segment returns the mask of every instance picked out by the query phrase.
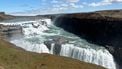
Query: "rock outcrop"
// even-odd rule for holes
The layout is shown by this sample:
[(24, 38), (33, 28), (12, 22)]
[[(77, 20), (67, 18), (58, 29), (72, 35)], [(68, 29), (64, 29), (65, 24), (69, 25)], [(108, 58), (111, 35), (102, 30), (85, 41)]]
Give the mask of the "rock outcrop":
[(54, 50), (53, 54), (58, 55), (59, 55), (59, 54), (61, 50), (61, 45), (67, 43), (68, 43), (68, 39), (67, 41), (64, 37), (57, 37), (56, 39), (56, 37), (52, 40), (44, 41), (44, 43), (50, 51), (53, 43), (54, 48), (53, 46), (53, 50)]
[(22, 27), (19, 25), (6, 25), (0, 24), (0, 37), (3, 38), (8, 38), (9, 36), (9, 38), (16, 35), (22, 35), (23, 33)]
[[(58, 17), (55, 22), (55, 25), (64, 29), (65, 30), (75, 34), (82, 38), (86, 39), (88, 42), (104, 46), (105, 47), (112, 53), (116, 60), (120, 67), (121, 65), (122, 67), (122, 50), (121, 52), (122, 46), (122, 19), (121, 17), (117, 17), (117, 16), (115, 17), (106, 14), (99, 11), (100, 12), (85, 13), (73, 14), (69, 14)], [(115, 14), (117, 15), (117, 12), (112, 12), (113, 15), (114, 13), (114, 16), (116, 15)], [(109, 46), (112, 48), (107, 48), (107, 46)], [(121, 12), (122, 10), (118, 10)]]
[(5, 12), (0, 12), (0, 21), (4, 20), (13, 19), (14, 17), (15, 16), (5, 14)]

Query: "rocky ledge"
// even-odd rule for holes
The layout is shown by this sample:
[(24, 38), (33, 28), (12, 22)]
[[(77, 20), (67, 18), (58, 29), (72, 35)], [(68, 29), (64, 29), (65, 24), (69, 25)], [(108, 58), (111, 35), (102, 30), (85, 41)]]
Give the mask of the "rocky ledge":
[(22, 27), (19, 25), (6, 25), (0, 24), (0, 38), (5, 38), (9, 37), (10, 38), (12, 36), (18, 35), (22, 35), (23, 33)]
[(59, 17), (55, 20), (55, 25), (62, 28), (67, 31), (75, 34), (82, 38), (86, 39), (88, 42), (104, 46), (105, 47), (112, 53), (120, 67), (121, 69), (122, 63), (122, 16), (119, 15), (122, 15), (122, 10), (112, 10), (110, 11), (100, 11), (88, 13), (84, 13), (70, 14), (63, 15)]

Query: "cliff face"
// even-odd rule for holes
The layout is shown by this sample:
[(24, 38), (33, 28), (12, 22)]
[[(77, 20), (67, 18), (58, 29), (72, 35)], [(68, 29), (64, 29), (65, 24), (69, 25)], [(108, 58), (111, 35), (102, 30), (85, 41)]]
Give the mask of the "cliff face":
[(2, 37), (6, 38), (11, 37), (17, 35), (22, 35), (23, 34), (22, 29), (23, 28), (19, 25), (4, 25), (0, 24), (0, 37)]
[(3, 12), (0, 12), (0, 21), (10, 19), (14, 18), (14, 16), (8, 15)]
[[(58, 17), (55, 22), (55, 25), (60, 27), (67, 31), (68, 31), (77, 35), (80, 36), (80, 37), (85, 39), (89, 42), (104, 46), (105, 47), (113, 54), (117, 62), (121, 67), (122, 65), (122, 50), (121, 52), (122, 46), (122, 18), (120, 17), (115, 17), (107, 15), (105, 13), (99, 12), (100, 13), (97, 12), (93, 13), (85, 13), (73, 14), (69, 14)], [(113, 14), (117, 13), (112, 12)], [(103, 15), (104, 14), (104, 17)]]

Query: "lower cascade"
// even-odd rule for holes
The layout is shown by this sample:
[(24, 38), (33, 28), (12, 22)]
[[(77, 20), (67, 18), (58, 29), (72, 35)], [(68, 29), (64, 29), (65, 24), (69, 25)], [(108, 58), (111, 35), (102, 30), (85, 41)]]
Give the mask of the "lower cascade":
[[(30, 51), (40, 53), (48, 53), (63, 56), (69, 57), (83, 61), (90, 63), (97, 64), (109, 69), (116, 69), (116, 64), (115, 64), (113, 56), (107, 51), (104, 47), (89, 43), (85, 40), (80, 38), (75, 35), (65, 31), (62, 29), (53, 25), (53, 22), (52, 24), (51, 19), (43, 19), (43, 21), (41, 20), (36, 21), (20, 22), (16, 23), (16, 24), (21, 26), (22, 27), (22, 31), (23, 33), (21, 37), (20, 38), (16, 38), (15, 36), (10, 37), (10, 42), (16, 45), (17, 46), (22, 48), (28, 51)], [(15, 26), (15, 23), (0, 23), (1, 24), (6, 25), (10, 25), (14, 24)]]
[(93, 63), (99, 65), (101, 65), (110, 69), (116, 69), (115, 64), (113, 58), (113, 57), (107, 50), (103, 49), (95, 50), (96, 49), (86, 48), (81, 48), (66, 44), (67, 45), (63, 45), (61, 51), (60, 55), (70, 57), (83, 61)]

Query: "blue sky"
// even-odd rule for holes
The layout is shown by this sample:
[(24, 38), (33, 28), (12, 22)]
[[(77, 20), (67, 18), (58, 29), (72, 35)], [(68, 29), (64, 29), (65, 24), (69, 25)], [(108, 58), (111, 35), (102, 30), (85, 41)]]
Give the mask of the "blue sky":
[(87, 12), (101, 10), (117, 9), (122, 9), (122, 0), (0, 0), (0, 11), (3, 11), (9, 14), (20, 15), (32, 15), (47, 14), (62, 13), (68, 13), (83, 12)]

